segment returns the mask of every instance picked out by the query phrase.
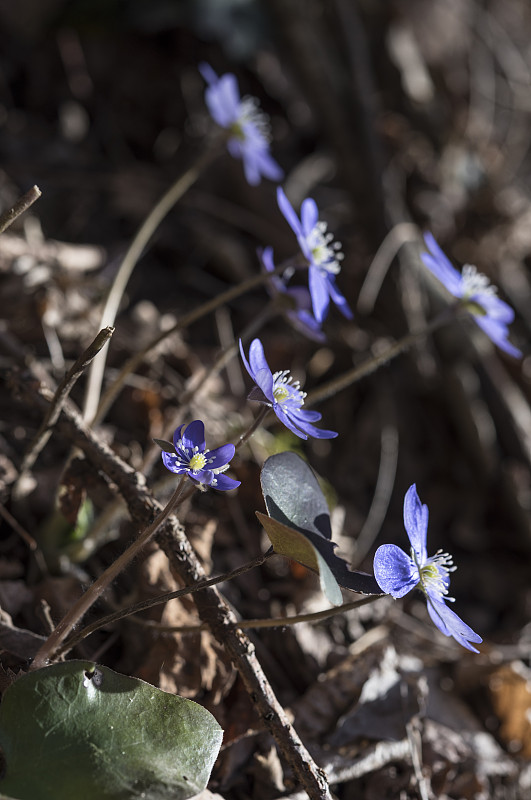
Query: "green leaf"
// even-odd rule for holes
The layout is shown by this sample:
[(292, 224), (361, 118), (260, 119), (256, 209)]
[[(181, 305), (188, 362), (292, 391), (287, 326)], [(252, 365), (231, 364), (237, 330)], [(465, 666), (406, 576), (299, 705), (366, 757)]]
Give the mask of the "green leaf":
[(315, 571), (319, 576), (322, 592), (334, 606), (340, 606), (343, 602), (340, 588), (332, 573), (320, 553), (309, 541), (305, 534), (293, 529), (262, 513), (255, 512), (266, 532), (276, 553), (297, 561)]
[(261, 474), (261, 483), (268, 516), (256, 512), (276, 552), (300, 562), (319, 574), (322, 591), (332, 604), (338, 605), (342, 602), (339, 586), (359, 593), (370, 594), (382, 594), (381, 590), (374, 577), (362, 572), (351, 570), (345, 561), (334, 553), (335, 544), (331, 540), (331, 526), (328, 506), (315, 475), (306, 462), (293, 452), (284, 452), (270, 457), (265, 461)]
[(6, 690), (0, 709), (0, 742), (6, 766), (0, 784), (0, 792), (18, 800), (165, 800), (185, 800), (205, 789), (224, 734), (213, 716), (205, 709), (192, 701), (167, 693), (138, 679), (127, 677), (90, 662), (70, 661), (32, 672), (20, 678)]

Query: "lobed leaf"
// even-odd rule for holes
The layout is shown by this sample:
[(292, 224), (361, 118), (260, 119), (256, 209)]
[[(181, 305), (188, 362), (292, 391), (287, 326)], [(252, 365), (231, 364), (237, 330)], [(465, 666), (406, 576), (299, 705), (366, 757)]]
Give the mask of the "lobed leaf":
[(185, 800), (205, 789), (224, 734), (213, 716), (205, 709), (192, 701), (167, 693), (141, 680), (125, 676), (91, 662), (68, 661), (26, 674), (7, 689), (0, 707), (0, 740), (5, 766), (0, 782), (1, 794), (17, 800), (98, 800)]
[(346, 561), (334, 553), (335, 544), (331, 541), (331, 526), (328, 506), (315, 475), (303, 459), (293, 452), (284, 452), (272, 456), (265, 461), (261, 474), (261, 483), (268, 516), (257, 512), (257, 516), (264, 527), (276, 552), (300, 562), (319, 574), (322, 589), (326, 597), (335, 605), (341, 604), (340, 586), (355, 592), (366, 594), (382, 594), (381, 589), (372, 575), (350, 569)]

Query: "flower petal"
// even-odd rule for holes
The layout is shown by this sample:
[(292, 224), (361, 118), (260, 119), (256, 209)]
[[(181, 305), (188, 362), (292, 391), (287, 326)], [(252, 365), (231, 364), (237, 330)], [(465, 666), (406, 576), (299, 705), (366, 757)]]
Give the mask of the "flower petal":
[(240, 354), (244, 365), (250, 377), (254, 380), (254, 373), (245, 355), (243, 348), (242, 340), (239, 338), (239, 344)]
[(309, 271), (309, 287), (312, 300), (312, 308), (315, 319), (320, 323), (324, 320), (327, 314), (329, 305), (329, 297), (328, 282), (326, 278), (316, 266), (310, 266)]
[(187, 450), (193, 450), (197, 447), (199, 452), (204, 452), (206, 446), (204, 428), (204, 423), (200, 420), (193, 420), (186, 428), (182, 436), (183, 444)]
[(191, 471), (188, 472), (188, 476), (193, 482), (208, 486), (211, 484), (214, 477), (214, 473), (211, 470), (205, 469), (193, 472)]
[(182, 424), (174, 431), (173, 438), (173, 442), (175, 447), (177, 448), (178, 443), (181, 437), (181, 432), (184, 427), (184, 424)]
[(438, 245), (431, 233), (426, 233), (424, 236), (425, 243), (431, 254), (422, 253), (421, 257), (425, 265), (443, 284), (451, 294), (460, 299), (463, 293), (462, 278), (460, 272), (456, 270)]
[(230, 490), (236, 488), (241, 485), (241, 482), (231, 478), (223, 473), (214, 476), (212, 484), (212, 488), (222, 491)]
[(315, 202), (312, 198), (306, 198), (303, 202), (301, 208), (301, 217), (302, 229), (304, 237), (308, 237), (318, 222), (319, 215), (318, 208)]
[(338, 433), (330, 430), (317, 428), (311, 424), (310, 420), (316, 421), (315, 414), (317, 414), (317, 419), (321, 419), (321, 415), (317, 412), (302, 410), (298, 409), (290, 412), (289, 416), (294, 423), (305, 433), (314, 438), (323, 439), (329, 439), (338, 437)]
[(218, 82), (218, 76), (211, 66), (206, 62), (202, 62), (198, 64), (198, 68), (200, 73), (204, 79), (209, 85)]
[(390, 594), (395, 598), (401, 598), (419, 584), (419, 572), (413, 560), (398, 546), (391, 544), (385, 544), (378, 548), (374, 557), (373, 567), (375, 578), (383, 592)]
[(307, 440), (308, 436), (296, 427), (288, 415), (278, 403), (274, 403), (273, 408), (274, 412), (280, 421), (290, 430), (297, 436), (302, 439)]
[(346, 319), (353, 319), (353, 314), (346, 300), (337, 287), (333, 278), (328, 278), (328, 289), (330, 296), (334, 303)]
[(161, 456), (165, 467), (169, 470), (176, 474), (180, 474), (184, 473), (188, 471), (188, 466), (182, 464), (176, 455), (168, 452), (162, 451)]
[(429, 514), (427, 505), (422, 505), (418, 496), (415, 483), (408, 490), (404, 499), (404, 524), (411, 544), (416, 553), (419, 565), (423, 566), (427, 558), (426, 540), (427, 536), (428, 518)]
[(271, 372), (267, 361), (265, 357), (263, 345), (259, 339), (255, 338), (251, 343), (249, 351), (249, 360), (252, 371), (252, 375), (256, 375), (257, 372), (261, 370), (267, 370)]
[(279, 186), (277, 189), (277, 201), (281, 212), (292, 229), (298, 237), (303, 235), (303, 232), (301, 224), (291, 204), (287, 198), (282, 188)]
[(479, 651), (469, 643), (471, 642), (480, 643), (484, 640), (476, 633), (451, 609), (443, 602), (428, 597), (428, 612), (434, 624), (444, 635), (453, 637), (457, 642), (469, 650), (478, 653)]
[(487, 335), (496, 346), (511, 355), (518, 358), (522, 356), (522, 352), (508, 341), (508, 331), (504, 322), (501, 322), (488, 316), (478, 316), (474, 315), (474, 320), (478, 325)]
[(322, 417), (321, 413), (316, 411), (309, 410), (303, 409), (299, 409), (292, 412), (291, 416), (299, 418), (306, 422), (315, 422), (319, 421)]
[(226, 465), (231, 461), (235, 453), (235, 448), (234, 444), (229, 443), (207, 452), (207, 461), (208, 469), (217, 469)]

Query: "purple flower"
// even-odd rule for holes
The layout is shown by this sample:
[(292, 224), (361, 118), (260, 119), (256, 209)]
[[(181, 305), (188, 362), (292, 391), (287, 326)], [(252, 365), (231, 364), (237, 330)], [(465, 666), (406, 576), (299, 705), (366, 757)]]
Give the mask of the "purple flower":
[(204, 423), (200, 420), (195, 420), (188, 425), (182, 433), (184, 425), (179, 426), (175, 431), (173, 437), (173, 443), (154, 440), (161, 446), (165, 448), (161, 454), (164, 465), (169, 470), (177, 474), (186, 474), (193, 481), (204, 487), (208, 486), (223, 491), (238, 487), (241, 483), (223, 474), (226, 470), (235, 452), (235, 445), (227, 444), (213, 450), (205, 450)]
[(426, 233), (424, 237), (429, 253), (422, 253), (421, 256), (424, 263), (453, 296), (459, 299), (463, 307), (473, 316), (476, 323), (498, 347), (514, 357), (521, 357), (522, 353), (508, 341), (508, 326), (514, 319), (515, 314), (512, 308), (497, 296), (497, 289), (490, 284), (486, 276), (478, 272), (475, 266), (465, 265), (461, 273), (453, 267), (430, 233)]
[(246, 179), (250, 185), (259, 185), (262, 176), (277, 181), (283, 177), (283, 171), (270, 154), (269, 149), (270, 134), (268, 117), (258, 106), (258, 100), (253, 97), (240, 98), (236, 77), (231, 72), (218, 77), (210, 65), (203, 63), (198, 67), (208, 86), (205, 95), (205, 102), (214, 121), (229, 133), (227, 148), (233, 157), (242, 160)]
[(311, 296), (314, 317), (320, 323), (326, 318), (331, 298), (345, 318), (352, 319), (353, 315), (346, 300), (335, 285), (335, 277), (340, 271), (340, 263), (343, 259), (340, 242), (334, 241), (333, 234), (327, 232), (327, 223), (318, 220), (318, 210), (315, 201), (310, 198), (304, 200), (301, 207), (301, 219), (299, 219), (281, 187), (277, 188), (277, 199), (280, 210), (297, 237), (302, 252), (309, 263), (309, 288)]
[[(312, 306), (310, 292), (306, 287), (300, 286), (287, 287), (285, 278), (278, 275), (271, 275), (268, 288), (272, 297), (278, 299), (286, 316), (295, 328), (310, 339), (321, 342), (326, 341), (326, 337), (321, 329), (321, 324), (315, 319), (310, 310)], [(274, 272), (275, 266), (273, 259), (273, 250), (270, 246), (258, 251), (258, 255), (265, 270), (270, 273)]]
[(417, 586), (426, 596), (429, 615), (436, 626), (444, 635), (451, 636), (464, 647), (474, 652), (480, 652), (469, 643), (481, 643), (483, 639), (467, 625), (446, 605), (447, 601), (453, 602), (454, 598), (448, 597), (449, 573), (456, 569), (450, 555), (439, 551), (433, 557), (428, 557), (426, 546), (428, 519), (428, 508), (420, 502), (414, 483), (406, 493), (404, 501), (404, 523), (411, 545), (411, 557), (397, 546), (390, 544), (380, 546), (376, 552), (373, 565), (375, 577), (382, 590), (396, 598), (402, 597)]
[(316, 428), (312, 423), (321, 420), (321, 414), (315, 411), (301, 410), (306, 394), (301, 391), (299, 382), (292, 379), (288, 370), (272, 373), (265, 358), (263, 347), (259, 339), (254, 339), (250, 346), (248, 363), (240, 339), (240, 352), (246, 369), (256, 385), (249, 395), (249, 399), (259, 402), (271, 407), (278, 418), (285, 426), (300, 438), (305, 439), (309, 436), (322, 439), (334, 438), (339, 434), (335, 432)]

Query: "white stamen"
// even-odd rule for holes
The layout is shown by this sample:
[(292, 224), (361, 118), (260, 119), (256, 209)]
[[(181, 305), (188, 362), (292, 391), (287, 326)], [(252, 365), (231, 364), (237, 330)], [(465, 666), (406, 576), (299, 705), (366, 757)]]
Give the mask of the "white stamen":
[(497, 291), (496, 287), (490, 284), (488, 277), (478, 271), (474, 265), (463, 265), (462, 273), (463, 291), (463, 300), (476, 295), (496, 296)]
[(267, 144), (271, 141), (271, 129), (268, 115), (259, 107), (259, 102), (257, 98), (250, 96), (245, 96), (240, 102), (238, 109), (238, 119), (234, 122), (235, 130), (235, 135), (245, 138), (243, 128), (247, 124), (252, 124)]
[(288, 369), (273, 374), (273, 394), (277, 403), (282, 404), (289, 400), (299, 408), (303, 405), (306, 393), (301, 390), (299, 381), (292, 378)]
[(334, 240), (333, 234), (327, 231), (327, 223), (322, 221), (318, 221), (308, 236), (307, 241), (310, 250), (311, 250), (314, 262), (317, 266), (329, 273), (336, 274), (340, 272), (341, 267), (340, 263), (343, 259), (344, 255), (341, 251), (341, 243)]
[(440, 597), (444, 596), (446, 600), (454, 602), (454, 598), (448, 597), (447, 578), (449, 573), (455, 571), (456, 567), (453, 564), (453, 558), (449, 553), (445, 553), (440, 550), (433, 556), (427, 559), (423, 565), (419, 565), (414, 551), (412, 549), (412, 557), (419, 569), (420, 587), (424, 593), (436, 594)]

